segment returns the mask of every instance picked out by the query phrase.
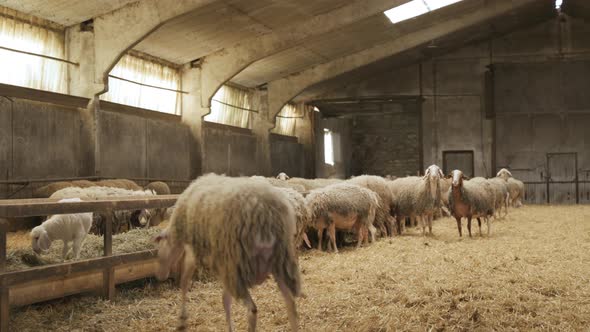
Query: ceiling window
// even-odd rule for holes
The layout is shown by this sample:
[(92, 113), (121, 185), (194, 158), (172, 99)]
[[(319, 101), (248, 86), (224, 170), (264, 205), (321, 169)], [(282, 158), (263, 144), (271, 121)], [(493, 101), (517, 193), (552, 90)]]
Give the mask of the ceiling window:
[(463, 0), (413, 0), (406, 3), (388, 10), (383, 13), (390, 19), (393, 24), (403, 21), (419, 16), (438, 9), (458, 2)]
[(254, 94), (249, 90), (226, 85), (223, 85), (216, 93), (213, 97), (211, 103), (211, 112), (203, 118), (207, 121), (219, 123), (237, 127), (248, 128), (250, 129), (252, 124), (251, 113), (258, 112), (252, 109)]
[[(60, 93), (67, 93), (67, 64), (59, 60), (65, 57), (64, 31), (49, 26), (45, 27), (43, 22), (39, 19), (22, 14), (0, 7), (0, 83), (20, 86)], [(50, 59), (45, 57), (51, 57), (56, 59)]]
[(109, 91), (105, 94), (101, 95), (101, 99), (112, 102), (131, 106), (150, 110), (180, 115), (180, 74), (177, 69), (157, 62), (130, 55), (124, 55), (114, 68), (111, 71), (109, 75)]

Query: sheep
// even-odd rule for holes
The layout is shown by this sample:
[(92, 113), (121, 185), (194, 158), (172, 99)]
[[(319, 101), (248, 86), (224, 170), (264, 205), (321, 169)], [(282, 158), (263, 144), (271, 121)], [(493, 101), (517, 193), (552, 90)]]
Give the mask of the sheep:
[(295, 214), (285, 195), (268, 183), (248, 178), (230, 178), (213, 174), (208, 174), (197, 179), (180, 195), (169, 225), (155, 240), (158, 244), (158, 267), (155, 276), (160, 280), (168, 279), (170, 268), (178, 262), (184, 251), (183, 270), (181, 278), (182, 300), (179, 330), (186, 329), (187, 314), (186, 309), (187, 293), (197, 263), (208, 266), (223, 285), (223, 301), (227, 324), (230, 331), (234, 330), (231, 314), (231, 303), (233, 298), (243, 301), (248, 309), (249, 331), (254, 331), (256, 327), (257, 308), (250, 294), (249, 289), (265, 281), (272, 274), (286, 302), (291, 329), (295, 332), (298, 327), (296, 307), (293, 297), (300, 295), (301, 279), (293, 241), (295, 230)]
[(455, 217), (460, 237), (462, 236), (462, 232), (461, 219), (465, 217), (468, 221), (468, 228), (470, 238), (471, 236), (471, 218), (477, 218), (480, 228), (480, 236), (481, 234), (481, 218), (485, 219), (487, 223), (488, 236), (491, 231), (491, 224), (489, 217), (493, 215), (494, 211), (494, 195), (492, 190), (483, 185), (481, 181), (465, 180), (465, 177), (459, 169), (452, 172), (452, 185), (448, 192), (449, 208), (453, 217)]
[[(69, 242), (73, 242), (73, 253), (74, 259), (79, 259), (80, 253), (84, 240), (90, 229), (92, 224), (92, 213), (77, 213), (73, 214), (62, 214), (52, 215), (40, 225), (33, 228), (30, 234), (33, 252), (40, 254), (44, 251), (49, 250), (52, 242), (60, 239), (63, 243), (62, 257), (64, 262), (69, 251)], [(57, 202), (61, 203), (74, 202), (81, 202), (82, 200), (78, 198), (73, 198), (69, 199), (62, 199)]]
[(488, 181), (492, 186), (494, 188), (496, 197), (495, 198), (495, 211), (498, 217), (502, 217), (502, 208), (504, 208), (504, 218), (508, 213), (509, 195), (508, 186), (507, 182), (500, 178), (496, 177), (488, 179)]
[(423, 235), (426, 235), (426, 226), (432, 235), (432, 221), (435, 211), (441, 207), (442, 201), (440, 189), (440, 179), (445, 176), (437, 165), (432, 165), (427, 168), (423, 177), (410, 176), (403, 178), (399, 178), (389, 183), (389, 187), (392, 193), (394, 210), (393, 208), (392, 212), (396, 217), (398, 224), (398, 232), (401, 234), (404, 228), (405, 217), (416, 218), (420, 221)]
[(368, 232), (370, 232), (374, 242), (374, 234), (376, 230), (373, 225), (376, 211), (379, 207), (379, 197), (372, 191), (357, 185), (349, 183), (340, 183), (321, 188), (312, 190), (306, 197), (306, 203), (311, 213), (311, 217), (312, 223), (318, 232), (318, 250), (322, 250), (322, 239), (324, 230), (327, 228), (332, 247), (337, 254), (338, 250), (336, 244), (336, 229), (349, 230), (354, 230), (358, 235), (357, 249), (362, 243), (363, 239), (368, 240)]
[[(145, 216), (150, 222), (150, 226), (155, 226), (159, 224), (166, 219), (167, 208), (160, 208), (156, 209), (152, 209), (151, 211), (143, 210), (135, 212), (139, 214), (137, 218), (132, 218), (132, 220), (142, 220), (142, 215), (140, 214), (144, 211), (149, 212), (150, 216)], [(157, 195), (168, 195), (172, 193), (169, 187), (165, 182), (160, 181), (150, 182), (150, 183), (144, 187), (144, 190), (151, 190)]]
[(503, 168), (497, 173), (496, 177), (501, 178), (507, 183), (509, 194), (509, 201), (508, 203), (514, 207), (518, 207), (522, 206), (522, 201), (524, 198), (524, 194), (525, 188), (523, 182), (514, 178), (510, 171), (504, 168)]
[(77, 180), (73, 181), (64, 181), (54, 182), (38, 188), (33, 191), (33, 198), (48, 198), (55, 192), (61, 189), (72, 187), (76, 187), (83, 188), (93, 186), (94, 184), (93, 182), (86, 180)]
[[(136, 196), (153, 196), (156, 194), (151, 190), (141, 190), (135, 191), (118, 188), (104, 187), (99, 187), (95, 186), (86, 188), (78, 188), (70, 187), (59, 190), (52, 194), (50, 198), (79, 198), (87, 200), (94, 200), (102, 198), (113, 197)], [(112, 215), (114, 225), (113, 229), (115, 233), (119, 232), (123, 226), (130, 228), (134, 226), (146, 228), (150, 226), (150, 217), (155, 214), (152, 210), (141, 209), (138, 214), (137, 211), (115, 211)], [(94, 224), (92, 232), (96, 234), (102, 234), (102, 221), (107, 216), (101, 215)], [(137, 220), (133, 220), (137, 217)]]
[(141, 186), (137, 185), (134, 181), (126, 179), (110, 179), (108, 180), (103, 180), (95, 182), (96, 187), (97, 186), (108, 187), (124, 189), (136, 191), (142, 190)]
[(439, 184), (441, 195), (442, 204), (441, 205), (441, 209), (439, 210), (437, 218), (441, 216), (450, 216), (450, 213), (448, 209), (448, 196), (446, 195), (451, 186), (452, 179), (448, 176), (444, 177), (439, 180)]
[(304, 187), (307, 192), (311, 190), (325, 187), (330, 185), (340, 183), (345, 181), (341, 179), (325, 179), (319, 178), (313, 179), (309, 179), (293, 177), (286, 181), (291, 184), (295, 184), (300, 185)]
[(284, 188), (289, 188), (294, 190), (302, 194), (307, 192), (306, 188), (303, 186), (299, 184), (293, 183), (288, 182), (290, 181), (281, 180), (276, 178), (259, 176), (253, 176), (250, 178), (263, 180), (269, 183), (275, 187)]
[(283, 181), (287, 180), (291, 179), (290, 178), (286, 173), (282, 172), (280, 173), (276, 176), (276, 179), (283, 180)]
[(380, 208), (376, 210), (375, 222), (375, 226), (380, 229), (383, 235), (393, 236), (395, 221), (391, 215), (392, 194), (388, 186), (388, 182), (383, 178), (378, 176), (362, 175), (350, 179), (348, 182), (366, 188), (375, 192), (378, 196)]
[(306, 204), (305, 199), (302, 194), (290, 188), (278, 187), (277, 188), (286, 195), (294, 210), (296, 218), (296, 225), (295, 244), (297, 249), (303, 242), (311, 249), (311, 245), (306, 233), (307, 230), (310, 226), (311, 221), (311, 217), (310, 212)]

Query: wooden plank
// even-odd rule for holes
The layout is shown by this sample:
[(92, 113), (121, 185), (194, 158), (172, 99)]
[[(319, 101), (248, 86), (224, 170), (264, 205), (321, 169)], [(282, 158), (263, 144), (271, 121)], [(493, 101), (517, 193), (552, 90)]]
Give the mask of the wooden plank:
[(113, 267), (109, 267), (103, 271), (103, 275), (102, 296), (103, 298), (110, 301), (113, 301), (115, 297), (115, 270)]
[(8, 332), (9, 330), (9, 313), (10, 309), (9, 302), (9, 289), (7, 288), (0, 288), (0, 332)]
[(8, 225), (8, 221), (0, 218), (0, 273), (5, 271), (6, 266), (7, 248), (7, 237)]
[[(14, 307), (22, 306), (64, 297), (76, 294), (94, 292), (98, 295), (103, 295), (98, 291), (102, 290), (104, 279), (104, 275), (102, 271), (98, 270), (97, 271), (85, 272), (59, 277), (55, 277), (31, 282), (11, 287), (10, 292), (10, 300), (9, 304)], [(157, 262), (156, 258), (150, 258), (142, 261), (133, 262), (115, 267), (115, 284), (119, 284), (154, 276), (156, 266)]]
[(112, 254), (112, 227), (114, 216), (112, 211), (110, 211), (104, 214), (105, 218), (105, 219), (103, 223), (103, 248), (104, 252), (103, 255), (106, 256), (111, 256)]
[(105, 268), (113, 266), (114, 267), (122, 265), (154, 259), (157, 255), (157, 250), (153, 249), (127, 254), (123, 254), (77, 261), (33, 268), (21, 271), (16, 271), (0, 273), (0, 285), (8, 287), (23, 284), (29, 282), (41, 280), (54, 277), (63, 277), (78, 273), (104, 270)]
[(56, 214), (78, 213), (117, 210), (130, 210), (148, 208), (166, 208), (174, 205), (179, 195), (159, 195), (148, 197), (114, 197), (106, 199), (99, 199), (90, 201), (59, 203), (57, 199), (36, 199), (14, 200), (0, 200), (0, 217), (10, 218), (40, 216)]

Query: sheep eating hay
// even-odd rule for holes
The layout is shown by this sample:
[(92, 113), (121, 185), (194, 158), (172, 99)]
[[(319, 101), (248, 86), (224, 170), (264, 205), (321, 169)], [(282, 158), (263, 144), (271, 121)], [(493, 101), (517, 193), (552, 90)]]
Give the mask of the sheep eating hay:
[(306, 198), (306, 202), (311, 213), (312, 223), (318, 231), (318, 250), (322, 250), (322, 239), (324, 230), (328, 228), (328, 234), (332, 245), (335, 252), (339, 252), (336, 245), (336, 229), (349, 230), (354, 230), (358, 235), (357, 247), (359, 247), (364, 239), (368, 239), (368, 232), (370, 231), (373, 242), (375, 230), (373, 224), (377, 208), (379, 208), (379, 198), (373, 191), (354, 184), (346, 183), (340, 183), (318, 189), (312, 190)]
[[(60, 239), (63, 243), (62, 257), (65, 261), (69, 248), (68, 242), (73, 242), (73, 254), (75, 259), (78, 259), (83, 242), (91, 227), (92, 223), (92, 213), (76, 213), (74, 214), (60, 214), (51, 216), (44, 222), (40, 225), (32, 229), (30, 235), (32, 244), (32, 248), (35, 253), (39, 254), (43, 251), (49, 250), (52, 242)], [(73, 202), (81, 202), (80, 198), (73, 198), (71, 199), (64, 199), (57, 201), (62, 203)]]
[(223, 303), (230, 332), (234, 329), (231, 317), (231, 307), (232, 297), (244, 301), (248, 309), (249, 331), (254, 331), (256, 326), (256, 306), (250, 295), (249, 288), (262, 283), (272, 273), (287, 304), (289, 319), (293, 331), (297, 330), (297, 317), (295, 303), (293, 297), (300, 295), (300, 274), (293, 241), (295, 233), (295, 217), (293, 209), (284, 194), (266, 182), (247, 178), (231, 178), (211, 174), (198, 178), (180, 195), (168, 227), (157, 237), (159, 265), (156, 275), (162, 281), (169, 276), (171, 266), (180, 259), (181, 255), (185, 251), (184, 270), (180, 280), (183, 297), (180, 329), (186, 328), (186, 297), (196, 262), (205, 265), (219, 278), (223, 285)]

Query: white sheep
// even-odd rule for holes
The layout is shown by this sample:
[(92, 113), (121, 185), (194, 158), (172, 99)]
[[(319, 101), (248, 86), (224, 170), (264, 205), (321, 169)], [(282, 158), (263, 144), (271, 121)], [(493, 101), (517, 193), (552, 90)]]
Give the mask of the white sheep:
[(285, 181), (290, 179), (290, 178), (286, 173), (282, 172), (280, 173), (276, 176), (276, 180), (277, 179)]
[(491, 223), (489, 219), (494, 214), (495, 202), (495, 197), (492, 189), (485, 185), (485, 178), (483, 181), (478, 179), (472, 180), (466, 180), (461, 170), (454, 170), (452, 173), (452, 185), (448, 192), (449, 208), (454, 218), (456, 218), (459, 235), (462, 236), (461, 218), (467, 218), (469, 235), (471, 238), (471, 222), (472, 218), (477, 218), (480, 229), (481, 236), (481, 217), (486, 220), (488, 228), (488, 236), (491, 231)]
[(186, 295), (197, 263), (210, 268), (212, 273), (223, 283), (223, 302), (228, 326), (230, 331), (234, 330), (231, 314), (231, 303), (233, 298), (243, 301), (248, 309), (249, 331), (254, 331), (256, 327), (257, 308), (250, 294), (249, 289), (263, 282), (272, 274), (286, 302), (291, 329), (295, 331), (298, 327), (295, 303), (293, 297), (300, 295), (300, 274), (294, 246), (294, 238), (296, 225), (295, 214), (285, 195), (266, 182), (248, 178), (231, 178), (210, 174), (201, 177), (194, 181), (179, 197), (168, 228), (157, 237), (159, 266), (156, 275), (160, 281), (169, 277), (170, 269), (180, 258), (184, 251), (183, 272), (181, 277), (182, 299), (181, 323), (179, 329), (186, 329)]
[(312, 190), (306, 197), (306, 203), (311, 213), (312, 225), (318, 230), (318, 250), (322, 250), (322, 239), (324, 230), (328, 228), (328, 233), (332, 247), (337, 254), (338, 250), (336, 244), (336, 230), (354, 230), (358, 235), (357, 247), (359, 248), (365, 238), (368, 243), (368, 233), (370, 232), (373, 242), (376, 230), (373, 225), (376, 211), (379, 207), (379, 198), (373, 191), (351, 183), (338, 183), (322, 188)]
[[(92, 223), (92, 213), (76, 213), (74, 214), (62, 214), (52, 215), (40, 225), (32, 229), (30, 235), (34, 252), (38, 254), (49, 249), (53, 241), (60, 239), (63, 243), (62, 257), (65, 261), (69, 248), (69, 242), (73, 242), (73, 253), (74, 259), (78, 259), (83, 242), (91, 227)], [(60, 203), (75, 202), (81, 202), (82, 200), (77, 198), (59, 200)]]
[(432, 165), (427, 168), (423, 177), (419, 177), (411, 176), (403, 178), (399, 178), (388, 183), (392, 193), (393, 201), (393, 212), (396, 217), (398, 224), (398, 232), (402, 234), (405, 224), (405, 217), (417, 218), (421, 226), (423, 235), (426, 235), (426, 227), (432, 235), (432, 221), (434, 214), (442, 205), (442, 201), (440, 187), (440, 180), (444, 175), (438, 166)]
[(355, 184), (373, 191), (378, 195), (380, 208), (377, 209), (375, 219), (375, 225), (381, 232), (383, 236), (393, 236), (395, 221), (391, 214), (392, 194), (388, 186), (388, 180), (385, 179), (379, 176), (367, 175), (360, 175), (362, 176), (357, 176), (348, 180), (349, 183)]
[(497, 174), (496, 176), (506, 181), (509, 193), (509, 205), (512, 205), (514, 207), (518, 207), (522, 206), (522, 201), (524, 198), (525, 187), (523, 182), (514, 178), (510, 171), (504, 168), (502, 168)]

